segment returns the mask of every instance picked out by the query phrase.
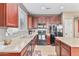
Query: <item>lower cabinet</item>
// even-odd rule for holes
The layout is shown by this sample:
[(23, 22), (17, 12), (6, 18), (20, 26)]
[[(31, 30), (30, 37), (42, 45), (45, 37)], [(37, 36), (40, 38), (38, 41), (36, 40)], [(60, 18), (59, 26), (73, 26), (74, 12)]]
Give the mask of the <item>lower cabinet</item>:
[(71, 47), (66, 44), (65, 44), (61, 42), (61, 56), (70, 56), (71, 54)]
[(24, 54), (22, 55), (25, 56), (32, 56), (32, 54), (34, 50), (35, 46), (37, 43), (37, 36), (35, 36), (31, 42), (29, 42), (28, 46), (26, 46), (25, 50), (26, 50)]
[(57, 54), (57, 56), (60, 56), (61, 54), (60, 43), (60, 41), (59, 40), (55, 40), (55, 50)]
[(70, 56), (71, 54), (71, 47), (57, 39), (55, 39), (55, 49), (57, 56)]
[(25, 47), (20, 53), (21, 56), (27, 56), (28, 54), (28, 50), (29, 44), (26, 46)]
[(31, 43), (32, 53), (34, 52), (35, 45), (37, 45), (37, 36), (35, 36)]
[(31, 42), (30, 42), (28, 47), (26, 55), (28, 56), (32, 56), (32, 53)]
[(0, 51), (0, 56), (32, 56), (32, 54), (34, 50), (35, 46), (37, 43), (37, 36), (36, 36), (23, 48), (21, 52), (9, 52), (11, 53), (6, 52), (2, 53), (4, 52), (1, 53)]
[(79, 47), (74, 47), (69, 45), (64, 42), (66, 41), (62, 42), (64, 41), (58, 39), (57, 37), (55, 40), (55, 50), (57, 55), (60, 56), (79, 56)]
[(50, 41), (50, 35), (47, 35), (47, 43), (49, 46), (51, 42)]

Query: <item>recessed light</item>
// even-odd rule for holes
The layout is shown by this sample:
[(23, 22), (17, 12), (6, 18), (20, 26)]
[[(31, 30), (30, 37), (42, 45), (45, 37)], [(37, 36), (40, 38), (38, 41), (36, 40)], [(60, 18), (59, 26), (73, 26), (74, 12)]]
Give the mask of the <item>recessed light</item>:
[(52, 9), (48, 7), (47, 7), (46, 9)]
[(41, 10), (47, 10), (51, 9), (51, 8), (43, 6), (42, 5)]
[(41, 10), (45, 10), (46, 8), (47, 7), (43, 6), (42, 5)]
[(62, 6), (60, 6), (60, 9), (64, 9), (64, 7)]

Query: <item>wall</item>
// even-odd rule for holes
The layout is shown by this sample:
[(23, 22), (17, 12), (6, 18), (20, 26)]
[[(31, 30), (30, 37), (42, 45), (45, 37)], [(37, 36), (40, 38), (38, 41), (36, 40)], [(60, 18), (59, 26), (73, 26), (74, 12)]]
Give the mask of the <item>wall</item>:
[(0, 41), (1, 41), (6, 38), (5, 37), (6, 28), (1, 28), (0, 26)]
[(27, 12), (26, 12), (20, 7), (18, 7), (18, 12), (19, 10), (18, 14), (19, 12), (19, 19), (18, 17), (19, 21), (19, 31), (24, 31), (28, 32), (27, 21)]
[(75, 21), (75, 37), (79, 37), (78, 26), (79, 21), (78, 23), (78, 21), (79, 19), (75, 19), (74, 23)]
[(61, 23), (61, 16), (59, 15), (55, 15), (51, 16), (34, 16), (33, 19), (33, 28), (37, 28), (37, 24), (40, 23), (45, 23), (48, 29), (48, 26), (51, 24), (57, 24)]
[(78, 22), (79, 21), (75, 20), (74, 19), (75, 16), (79, 16), (79, 12), (64, 12), (62, 17), (63, 23), (64, 25), (64, 20), (67, 19), (72, 19), (73, 21), (73, 28), (72, 26), (73, 33), (71, 33), (75, 36), (73, 37), (79, 37), (78, 26)]

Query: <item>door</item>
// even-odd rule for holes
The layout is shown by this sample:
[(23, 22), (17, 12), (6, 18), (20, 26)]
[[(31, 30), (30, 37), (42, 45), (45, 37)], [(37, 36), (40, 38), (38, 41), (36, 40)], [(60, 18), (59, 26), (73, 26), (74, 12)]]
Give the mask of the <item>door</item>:
[(64, 37), (73, 37), (73, 19), (65, 19), (64, 22)]

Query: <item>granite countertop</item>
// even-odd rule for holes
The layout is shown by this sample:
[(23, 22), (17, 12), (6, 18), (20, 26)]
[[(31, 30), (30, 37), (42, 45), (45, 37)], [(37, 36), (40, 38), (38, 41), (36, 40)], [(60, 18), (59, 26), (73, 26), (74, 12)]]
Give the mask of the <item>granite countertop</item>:
[(21, 37), (17, 39), (17, 38), (11, 41), (13, 42), (9, 45), (4, 46), (0, 46), (0, 52), (6, 52), (10, 53), (9, 52), (14, 53), (18, 52), (17, 53), (21, 52), (24, 47), (32, 40), (33, 40), (33, 39), (37, 34), (38, 33), (34, 33), (30, 35), (28, 35), (25, 37)]
[(57, 39), (66, 44), (72, 47), (79, 47), (79, 38), (70, 38), (60, 37), (56, 37)]

